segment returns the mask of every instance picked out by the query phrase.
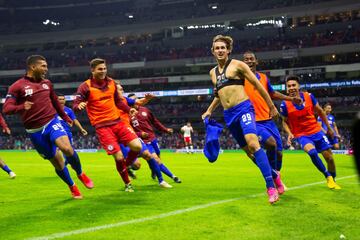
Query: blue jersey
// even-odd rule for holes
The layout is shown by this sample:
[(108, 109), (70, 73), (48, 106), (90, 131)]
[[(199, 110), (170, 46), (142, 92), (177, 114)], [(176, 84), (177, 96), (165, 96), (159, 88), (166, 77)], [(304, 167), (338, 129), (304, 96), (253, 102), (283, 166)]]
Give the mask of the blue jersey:
[[(334, 125), (335, 121), (335, 117), (333, 115), (329, 114), (328, 113), (327, 117), (329, 124), (333, 131), (335, 132)], [(318, 117), (318, 122), (321, 122), (321, 125), (324, 130), (327, 131), (327, 127), (325, 123), (325, 121), (324, 123), (320, 117)]]
[[(65, 121), (57, 114), (56, 115), (56, 116), (65, 130), (68, 134), (71, 134), (71, 128), (69, 124)], [(64, 106), (64, 111), (70, 118), (70, 119), (74, 121), (76, 118), (76, 117), (72, 109), (68, 107)]]

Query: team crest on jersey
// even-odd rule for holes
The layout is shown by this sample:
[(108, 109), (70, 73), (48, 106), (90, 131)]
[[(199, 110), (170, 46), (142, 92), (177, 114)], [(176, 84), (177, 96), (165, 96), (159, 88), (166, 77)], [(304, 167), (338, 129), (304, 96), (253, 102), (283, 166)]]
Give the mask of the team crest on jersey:
[(114, 149), (113, 145), (108, 145), (107, 148), (110, 152), (111, 151)]
[(33, 92), (33, 89), (25, 89), (25, 97), (28, 96), (32, 96)]
[(44, 83), (43, 85), (42, 83), (42, 87), (45, 89), (49, 89), (49, 86), (48, 85)]
[(141, 115), (146, 117), (147, 115), (147, 113), (146, 112), (142, 112)]

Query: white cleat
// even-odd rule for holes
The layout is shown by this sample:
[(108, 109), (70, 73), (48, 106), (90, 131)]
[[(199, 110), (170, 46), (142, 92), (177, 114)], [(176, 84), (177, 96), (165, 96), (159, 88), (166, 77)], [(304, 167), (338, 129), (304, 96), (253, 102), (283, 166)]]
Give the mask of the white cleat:
[(172, 186), (166, 182), (165, 181), (161, 181), (163, 182), (159, 183), (159, 186), (163, 188), (172, 188)]
[(14, 179), (16, 176), (17, 175), (13, 172), (10, 172), (9, 175), (10, 179)]

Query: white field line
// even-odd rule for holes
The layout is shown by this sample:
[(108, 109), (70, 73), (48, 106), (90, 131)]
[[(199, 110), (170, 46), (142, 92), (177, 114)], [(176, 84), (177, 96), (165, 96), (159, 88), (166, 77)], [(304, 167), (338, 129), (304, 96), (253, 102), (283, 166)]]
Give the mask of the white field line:
[[(181, 209), (161, 214), (158, 215), (141, 218), (109, 224), (97, 226), (96, 227), (84, 228), (76, 230), (65, 232), (56, 233), (45, 236), (36, 237), (25, 239), (28, 240), (44, 240), (61, 238), (69, 236), (98, 231), (100, 230), (113, 228), (121, 226), (135, 224), (153, 220), (160, 219), (172, 216), (207, 208), (214, 206), (236, 201), (247, 198), (253, 198), (265, 195), (265, 193), (259, 193), (257, 194), (247, 195), (236, 198), (228, 199), (209, 203), (195, 206), (189, 208)], [(317, 182), (296, 186), (287, 188), (287, 191), (291, 191), (308, 187), (321, 184), (324, 184), (324, 180), (319, 182)], [(342, 177), (335, 179), (337, 180), (352, 178), (358, 175), (351, 175), (349, 176)]]

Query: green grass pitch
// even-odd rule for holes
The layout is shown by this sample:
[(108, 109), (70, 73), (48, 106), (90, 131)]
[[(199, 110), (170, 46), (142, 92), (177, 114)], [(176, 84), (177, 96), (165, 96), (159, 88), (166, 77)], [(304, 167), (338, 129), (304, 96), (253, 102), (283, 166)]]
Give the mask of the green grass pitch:
[(90, 190), (81, 185), (72, 170), (71, 173), (84, 196), (84, 200), (73, 200), (67, 187), (56, 175), (51, 165), (33, 152), (0, 152), (0, 155), (17, 174), (16, 179), (10, 180), (4, 171), (0, 171), (0, 239), (24, 239), (42, 237), (49, 239), (56, 237), (60, 239), (173, 239), (212, 239), (216, 240), (235, 239), (360, 239), (360, 187), (351, 156), (335, 155), (338, 173), (338, 181), (343, 190), (335, 191), (327, 188), (323, 177), (312, 164), (310, 158), (303, 153), (285, 153), (282, 175), (284, 182), (290, 190), (281, 197), (279, 202), (272, 206), (268, 204), (263, 180), (258, 169), (243, 153), (222, 153), (216, 163), (210, 164), (201, 153), (190, 155), (163, 152), (162, 156), (163, 162), (184, 182), (180, 184), (173, 183), (171, 179), (163, 177), (173, 185), (173, 189), (161, 189), (150, 177), (150, 172), (146, 163), (142, 160), (142, 167), (137, 173), (138, 179), (132, 181), (136, 192), (128, 193), (123, 191), (124, 186), (115, 168), (114, 160), (104, 153), (80, 153), (84, 171), (94, 180), (95, 188)]

